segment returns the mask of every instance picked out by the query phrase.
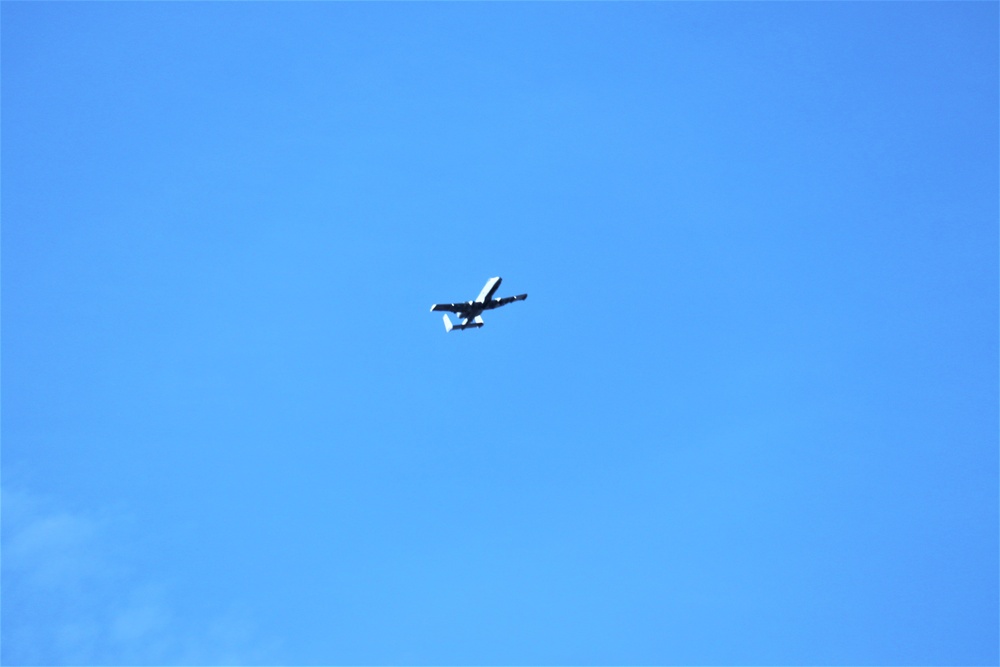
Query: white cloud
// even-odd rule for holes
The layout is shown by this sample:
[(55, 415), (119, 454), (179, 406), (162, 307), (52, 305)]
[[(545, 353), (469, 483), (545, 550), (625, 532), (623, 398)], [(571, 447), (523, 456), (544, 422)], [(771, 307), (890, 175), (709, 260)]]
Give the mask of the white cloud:
[(131, 573), (128, 561), (112, 549), (116, 529), (135, 524), (122, 517), (92, 515), (68, 511), (38, 496), (5, 488), (0, 491), (3, 524), (0, 533), (0, 571), (2, 575), (2, 631), (0, 635), (0, 663), (7, 665), (238, 664), (272, 662), (276, 643), (261, 641), (245, 614), (235, 611), (205, 619), (187, 619), (174, 613), (168, 586)]
[(96, 543), (97, 526), (93, 521), (68, 514), (39, 515), (34, 518), (19, 517), (24, 525), (6, 530), (8, 494), (3, 492), (4, 515), (3, 548), (3, 562), (4, 568), (27, 578), (36, 586), (49, 589), (77, 585), (89, 576), (97, 574), (99, 565), (93, 550)]

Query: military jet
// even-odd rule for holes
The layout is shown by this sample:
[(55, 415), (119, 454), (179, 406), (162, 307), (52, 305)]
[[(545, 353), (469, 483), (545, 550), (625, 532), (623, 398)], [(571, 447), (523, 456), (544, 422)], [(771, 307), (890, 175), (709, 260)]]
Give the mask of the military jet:
[(430, 311), (447, 311), (455, 313), (463, 321), (459, 324), (453, 324), (447, 314), (443, 315), (446, 332), (471, 328), (478, 328), (485, 325), (480, 313), (517, 301), (525, 300), (528, 295), (522, 294), (515, 296), (494, 299), (493, 297), (503, 278), (495, 277), (489, 279), (482, 290), (474, 301), (446, 304), (433, 304)]

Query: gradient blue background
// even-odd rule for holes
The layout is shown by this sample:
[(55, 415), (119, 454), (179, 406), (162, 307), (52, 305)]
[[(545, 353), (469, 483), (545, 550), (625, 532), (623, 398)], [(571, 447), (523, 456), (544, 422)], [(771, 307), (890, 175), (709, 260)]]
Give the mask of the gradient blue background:
[[(997, 3), (524, 4), (2, 3), (2, 662), (15, 664), (998, 664), (998, 7)], [(492, 275), (505, 277), (499, 296), (529, 292), (529, 300), (487, 314), (485, 329), (446, 335), (432, 302), (472, 299)]]

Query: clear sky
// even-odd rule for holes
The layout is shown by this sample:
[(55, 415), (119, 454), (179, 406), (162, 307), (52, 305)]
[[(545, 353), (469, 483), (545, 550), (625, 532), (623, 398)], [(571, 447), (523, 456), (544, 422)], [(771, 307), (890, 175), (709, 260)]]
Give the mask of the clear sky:
[[(20, 3), (2, 3), (2, 646), (3, 664), (602, 664), (997, 665), (998, 591), (998, 3)], [(528, 292), (529, 300), (486, 314), (484, 329), (447, 334), (430, 304), (472, 299), (490, 276), (505, 278), (498, 296)]]

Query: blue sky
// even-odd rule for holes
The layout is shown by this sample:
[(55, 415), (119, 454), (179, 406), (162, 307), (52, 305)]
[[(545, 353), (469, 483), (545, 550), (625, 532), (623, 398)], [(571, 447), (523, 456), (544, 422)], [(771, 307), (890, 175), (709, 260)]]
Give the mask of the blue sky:
[[(998, 7), (997, 3), (5, 3), (2, 18), (2, 656), (4, 664), (774, 664), (957, 665), (998, 663)], [(471, 299), (496, 274), (505, 278), (499, 296), (528, 292), (530, 299), (487, 314), (484, 329), (446, 334), (431, 303)]]

